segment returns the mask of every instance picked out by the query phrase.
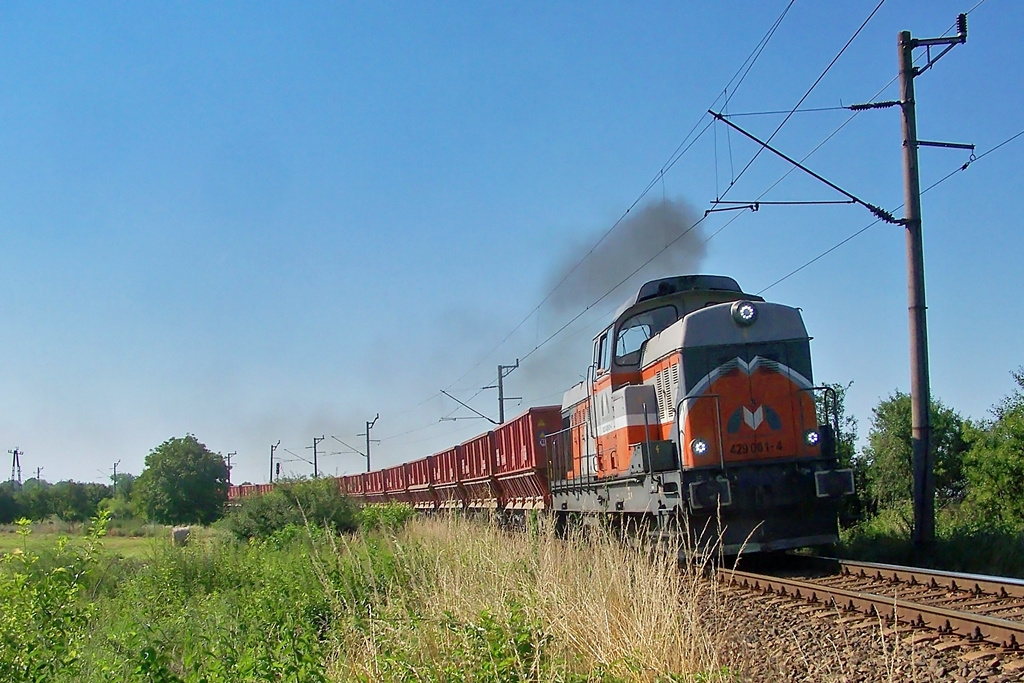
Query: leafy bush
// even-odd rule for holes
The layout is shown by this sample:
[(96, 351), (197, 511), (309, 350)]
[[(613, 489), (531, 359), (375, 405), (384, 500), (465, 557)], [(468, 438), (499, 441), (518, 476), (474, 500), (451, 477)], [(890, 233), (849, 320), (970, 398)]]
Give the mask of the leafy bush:
[(88, 627), (95, 605), (81, 598), (88, 580), (97, 563), (94, 541), (104, 534), (105, 517), (100, 517), (93, 528), (92, 535), (83, 544), (72, 544), (65, 536), (58, 539), (52, 552), (45, 558), (27, 550), (27, 538), (31, 531), (29, 519), (19, 520), (20, 533), (26, 541), (25, 547), (0, 557), (0, 602), (5, 606), (0, 619), (0, 681), (50, 681), (59, 673), (77, 672), (82, 647), (88, 636)]
[(995, 419), (976, 428), (973, 446), (965, 460), (965, 466), (969, 483), (968, 502), (981, 518), (996, 527), (1024, 530), (1024, 368), (1012, 373), (1017, 386), (1013, 393), (1003, 399), (991, 409)]
[(135, 503), (128, 499), (119, 496), (105, 498), (99, 502), (99, 509), (107, 510), (112, 520), (125, 520), (137, 517), (137, 511)]
[(313, 571), (308, 547), (292, 543), (278, 549), (260, 541), (245, 545), (212, 535), (181, 548), (169, 544), (156, 547), (151, 561), (120, 577), (119, 593), (101, 604), (80, 681), (120, 680), (171, 683), (225, 683), (287, 680), (315, 683), (325, 682), (324, 662), (329, 652), (326, 636), (330, 626), (331, 600)]
[(410, 505), (406, 503), (386, 502), (388, 503), (377, 503), (364, 506), (359, 512), (358, 519), (360, 528), (367, 530), (375, 530), (379, 529), (394, 532), (405, 526), (407, 522), (416, 515), (416, 510)]
[[(912, 499), (912, 441), (911, 396), (902, 392), (896, 391), (874, 408), (867, 444), (862, 453), (866, 470), (868, 492), (874, 504), (879, 508), (893, 508)], [(964, 472), (963, 459), (970, 446), (966, 435), (967, 423), (961, 415), (934, 398), (931, 403), (931, 443), (934, 455), (935, 494), (939, 506), (957, 502), (964, 498), (967, 483)]]
[(952, 571), (962, 571), (1024, 578), (1024, 538), (1015, 527), (982, 518), (969, 504), (939, 509), (936, 516), (936, 541), (933, 547), (925, 550), (917, 549), (910, 540), (913, 526), (913, 511), (909, 502), (892, 508), (883, 509), (853, 528), (841, 531), (840, 555), (862, 560), (905, 565), (930, 567)]
[(227, 528), (240, 539), (268, 538), (288, 527), (323, 526), (339, 533), (353, 531), (357, 528), (357, 507), (339, 492), (335, 480), (326, 478), (280, 483), (271, 493), (243, 498), (230, 512), (227, 519)]

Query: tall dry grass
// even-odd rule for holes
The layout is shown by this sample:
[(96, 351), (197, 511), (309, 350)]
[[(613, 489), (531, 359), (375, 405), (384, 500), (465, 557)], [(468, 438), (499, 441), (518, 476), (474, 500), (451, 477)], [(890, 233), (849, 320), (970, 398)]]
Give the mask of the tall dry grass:
[(353, 627), (338, 629), (339, 642), (332, 664), (332, 676), (340, 680), (641, 681), (728, 679), (721, 629), (708, 627), (710, 623), (724, 624), (716, 582), (706, 580), (699, 568), (679, 568), (673, 558), (624, 544), (611, 533), (591, 531), (563, 540), (544, 524), (532, 534), (509, 534), (494, 525), (454, 518), (420, 518), (390, 539), (379, 540), (389, 552), (367, 552), (363, 542), (341, 543), (334, 558), (318, 557), (316, 564), (323, 581), (335, 580), (339, 561), (372, 586), (372, 597), (361, 601), (344, 595), (335, 602), (336, 619), (350, 621)]

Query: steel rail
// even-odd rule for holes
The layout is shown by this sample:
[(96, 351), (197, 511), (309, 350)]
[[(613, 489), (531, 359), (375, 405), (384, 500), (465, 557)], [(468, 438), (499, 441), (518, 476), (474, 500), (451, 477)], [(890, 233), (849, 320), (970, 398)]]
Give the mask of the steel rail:
[(913, 626), (929, 628), (945, 635), (958, 635), (975, 642), (983, 641), (1005, 648), (1016, 649), (1024, 643), (1024, 623), (914, 602), (892, 597), (834, 587), (803, 580), (776, 577), (722, 568), (718, 570), (719, 579), (727, 584), (815, 603), (833, 605), (840, 610), (848, 612), (857, 611), (867, 616), (876, 616)]
[(871, 578), (895, 583), (899, 582), (917, 586), (923, 586), (968, 592), (977, 595), (992, 595), (1004, 598), (1024, 598), (1024, 580), (1006, 577), (950, 572), (893, 565), (853, 561), (843, 559), (822, 557), (821, 560), (838, 564), (844, 574), (862, 578)]

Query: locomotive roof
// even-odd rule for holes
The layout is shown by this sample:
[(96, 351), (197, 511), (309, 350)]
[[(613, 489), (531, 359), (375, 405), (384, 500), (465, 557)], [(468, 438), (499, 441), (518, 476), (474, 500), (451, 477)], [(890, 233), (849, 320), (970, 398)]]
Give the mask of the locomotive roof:
[(642, 285), (635, 297), (629, 297), (616, 312), (616, 318), (627, 309), (636, 304), (647, 300), (684, 292), (695, 291), (724, 291), (742, 293), (742, 289), (734, 279), (728, 276), (696, 274), (667, 277), (649, 281)]

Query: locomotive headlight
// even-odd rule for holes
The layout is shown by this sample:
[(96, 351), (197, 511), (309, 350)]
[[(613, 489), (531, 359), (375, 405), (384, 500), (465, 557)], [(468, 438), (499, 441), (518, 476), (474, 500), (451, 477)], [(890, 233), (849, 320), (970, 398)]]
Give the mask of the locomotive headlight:
[(692, 453), (697, 456), (703, 456), (709, 451), (709, 445), (705, 440), (698, 438), (691, 440), (690, 446)]
[(819, 432), (816, 430), (813, 429), (805, 431), (804, 438), (805, 443), (809, 446), (815, 446), (819, 444), (821, 438)]
[(757, 308), (751, 301), (737, 301), (731, 305), (731, 314), (735, 322), (739, 325), (744, 326), (748, 326), (752, 324), (756, 321), (758, 314)]

